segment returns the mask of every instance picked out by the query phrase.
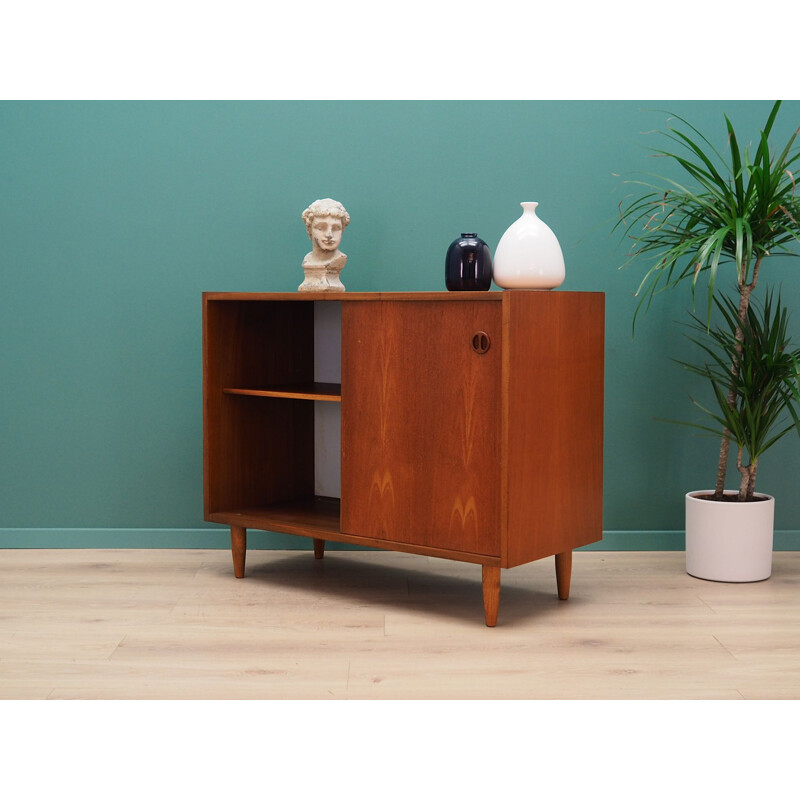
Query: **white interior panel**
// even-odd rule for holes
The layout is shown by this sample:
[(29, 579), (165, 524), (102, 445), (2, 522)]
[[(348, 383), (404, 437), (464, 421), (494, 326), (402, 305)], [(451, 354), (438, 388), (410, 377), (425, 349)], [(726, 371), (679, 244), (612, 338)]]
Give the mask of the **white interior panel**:
[[(341, 403), (315, 400), (315, 495), (341, 498)], [(341, 383), (341, 303), (333, 301), (314, 302), (314, 333), (315, 381), (327, 383)]]

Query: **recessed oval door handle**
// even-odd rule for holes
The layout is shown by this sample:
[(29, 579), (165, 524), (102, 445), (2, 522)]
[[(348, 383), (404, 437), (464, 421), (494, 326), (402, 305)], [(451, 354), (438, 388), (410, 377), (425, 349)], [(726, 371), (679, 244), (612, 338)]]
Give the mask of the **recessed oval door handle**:
[(491, 343), (488, 334), (483, 331), (477, 331), (472, 338), (472, 347), (475, 352), (479, 354), (485, 354), (490, 349)]

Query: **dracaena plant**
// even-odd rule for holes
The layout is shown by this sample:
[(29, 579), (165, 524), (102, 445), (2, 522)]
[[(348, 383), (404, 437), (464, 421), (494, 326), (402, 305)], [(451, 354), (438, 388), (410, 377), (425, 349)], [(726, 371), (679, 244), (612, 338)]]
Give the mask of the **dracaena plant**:
[[(669, 149), (653, 148), (654, 154), (675, 164), (683, 177), (679, 180), (652, 174), (648, 180), (628, 181), (640, 191), (626, 204), (620, 203), (620, 218), (614, 229), (622, 227), (632, 243), (625, 265), (642, 260), (649, 265), (635, 295), (639, 297), (634, 323), (639, 312), (648, 307), (656, 295), (680, 284), (690, 284), (693, 307), (698, 284), (705, 282), (707, 293), (707, 325), (710, 325), (714, 299), (718, 292), (734, 285), (738, 293), (736, 339), (738, 344), (734, 355), (741, 355), (742, 327), (746, 321), (752, 292), (756, 288), (764, 259), (777, 252), (798, 255), (794, 247), (800, 240), (800, 203), (794, 174), (800, 155), (794, 145), (799, 127), (781, 148), (771, 146), (770, 136), (782, 102), (775, 103), (754, 145), (742, 148), (730, 119), (726, 115), (727, 147), (721, 154), (702, 133), (681, 117), (662, 134), (674, 146)], [(730, 432), (723, 429), (714, 497), (722, 500), (729, 456)], [(732, 357), (729, 365), (730, 383), (725, 397), (732, 408), (739, 360)]]
[(756, 301), (749, 305), (744, 321), (739, 318), (738, 302), (727, 296), (715, 296), (714, 301), (722, 321), (713, 327), (692, 313), (689, 326), (695, 334), (688, 336), (708, 359), (702, 364), (678, 361), (684, 368), (709, 380), (715, 404), (709, 409), (693, 398), (692, 403), (710, 418), (710, 424), (685, 423), (706, 432), (719, 435), (736, 446), (736, 462), (740, 477), (738, 501), (753, 500), (759, 457), (790, 431), (796, 430), (800, 436), (800, 349), (792, 350), (788, 328), (789, 316), (778, 295), (777, 301), (769, 291), (763, 303)]

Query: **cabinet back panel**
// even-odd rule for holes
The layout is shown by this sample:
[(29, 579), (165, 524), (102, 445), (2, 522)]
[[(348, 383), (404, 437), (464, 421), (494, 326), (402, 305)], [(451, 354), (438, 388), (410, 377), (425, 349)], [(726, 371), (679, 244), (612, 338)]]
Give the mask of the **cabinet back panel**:
[(272, 384), (288, 384), (314, 381), (313, 350), (313, 303), (212, 301), (207, 303), (204, 348), (209, 387), (256, 388)]
[(208, 500), (210, 512), (259, 507), (314, 496), (314, 470), (313, 405), (311, 401), (226, 395), (216, 436), (211, 439), (214, 457), (211, 461), (211, 469), (216, 478), (212, 482)]

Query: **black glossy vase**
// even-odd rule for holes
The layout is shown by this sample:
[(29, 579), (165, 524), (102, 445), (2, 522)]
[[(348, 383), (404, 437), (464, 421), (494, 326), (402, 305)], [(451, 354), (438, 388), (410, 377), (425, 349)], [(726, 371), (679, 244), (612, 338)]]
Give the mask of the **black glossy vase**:
[(489, 248), (483, 240), (473, 233), (462, 233), (460, 238), (451, 243), (446, 254), (445, 276), (446, 288), (450, 291), (485, 291), (490, 289), (492, 281), (492, 260)]

